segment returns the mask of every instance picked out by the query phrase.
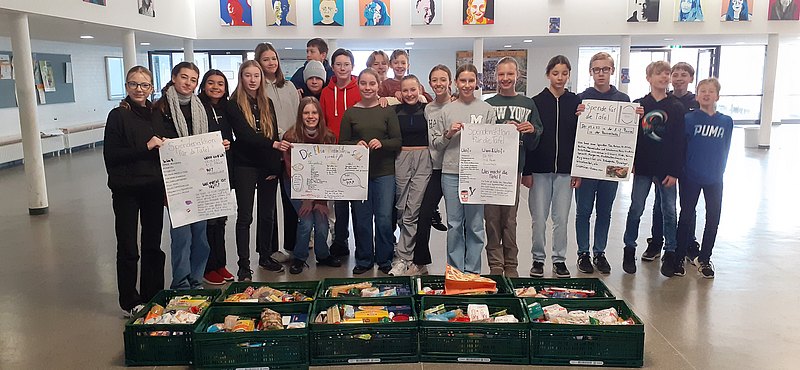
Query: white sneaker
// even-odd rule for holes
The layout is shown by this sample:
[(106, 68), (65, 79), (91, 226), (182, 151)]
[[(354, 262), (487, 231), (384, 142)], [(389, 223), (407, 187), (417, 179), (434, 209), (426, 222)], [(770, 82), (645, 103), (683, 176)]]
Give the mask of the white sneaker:
[(428, 275), (427, 265), (421, 265), (413, 264), (414, 263), (410, 264), (406, 272), (407, 275), (412, 276), (424, 275)]
[(404, 276), (407, 272), (409, 267), (409, 263), (407, 261), (399, 260), (394, 263), (393, 264), (392, 268), (389, 272), (388, 275), (395, 276)]
[(145, 308), (145, 304), (140, 304), (128, 311), (124, 310), (123, 311), (123, 317), (127, 319), (131, 318), (134, 316), (140, 311)]
[(285, 263), (290, 261), (291, 260), (291, 256), (283, 251), (275, 251), (271, 256), (273, 259), (279, 263)]

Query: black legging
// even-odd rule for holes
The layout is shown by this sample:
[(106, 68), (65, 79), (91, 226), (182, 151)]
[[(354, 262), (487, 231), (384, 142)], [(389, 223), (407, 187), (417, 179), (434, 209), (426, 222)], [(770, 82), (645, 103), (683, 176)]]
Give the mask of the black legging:
[(442, 192), (441, 179), (442, 172), (440, 168), (437, 170), (433, 170), (424, 195), (420, 208), (416, 242), (413, 259), (414, 264), (421, 265), (426, 265), (432, 263), (429, 244), (432, 220), (433, 215), (437, 207), (443, 196)]
[[(287, 251), (293, 251), (296, 239), (298, 220), (298, 216), (291, 202), (291, 198), (287, 192), (285, 181), (279, 181), (283, 213), (284, 234), (283, 241), (283, 248)], [(273, 245), (278, 246), (278, 222), (275, 222), (273, 229)], [(276, 208), (274, 217), (277, 221), (277, 206)]]
[(240, 276), (250, 270), (250, 226), (253, 220), (253, 208), (256, 189), (258, 193), (257, 202), (256, 251), (260, 254), (260, 262), (264, 262), (273, 252), (277, 251), (277, 245), (272, 243), (273, 225), (275, 221), (274, 217), (278, 179), (266, 180), (266, 176), (261, 169), (250, 167), (236, 167), (234, 171), (234, 187), (236, 191), (237, 206), (236, 233), (237, 254), (239, 258), (238, 263)]
[(217, 270), (226, 266), (225, 233), (227, 217), (223, 216), (218, 218), (207, 220), (207, 237), (210, 248), (210, 251), (205, 270), (206, 273)]

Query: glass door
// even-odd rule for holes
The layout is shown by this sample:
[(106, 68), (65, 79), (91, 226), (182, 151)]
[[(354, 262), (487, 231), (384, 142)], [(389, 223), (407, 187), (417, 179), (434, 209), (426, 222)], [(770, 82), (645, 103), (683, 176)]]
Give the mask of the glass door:
[(670, 49), (632, 49), (630, 56), (630, 82), (628, 86), (628, 94), (633, 101), (646, 95), (650, 92), (650, 86), (646, 78), (646, 68), (651, 62), (658, 61), (670, 61)]
[(172, 60), (171, 54), (167, 52), (162, 53), (160, 52), (150, 52), (150, 69), (153, 74), (154, 82), (153, 94), (150, 100), (155, 101), (161, 96), (161, 90), (171, 78)]
[(210, 63), (211, 67), (220, 70), (227, 77), (229, 86), (229, 91), (233, 92), (238, 84), (238, 71), (240, 66), (243, 62), (244, 58), (242, 54), (210, 54)]

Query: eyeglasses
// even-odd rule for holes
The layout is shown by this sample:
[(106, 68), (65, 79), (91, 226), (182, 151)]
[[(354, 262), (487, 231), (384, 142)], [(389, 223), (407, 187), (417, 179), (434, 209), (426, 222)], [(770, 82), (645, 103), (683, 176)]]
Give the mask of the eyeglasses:
[(149, 90), (153, 85), (149, 83), (138, 83), (133, 81), (129, 81), (125, 84), (129, 89), (136, 90), (134, 89), (140, 88), (143, 90)]
[(607, 74), (611, 72), (612, 68), (610, 67), (605, 67), (599, 68), (601, 67), (594, 67), (596, 68), (591, 68), (591, 72), (594, 74), (598, 74), (602, 73)]

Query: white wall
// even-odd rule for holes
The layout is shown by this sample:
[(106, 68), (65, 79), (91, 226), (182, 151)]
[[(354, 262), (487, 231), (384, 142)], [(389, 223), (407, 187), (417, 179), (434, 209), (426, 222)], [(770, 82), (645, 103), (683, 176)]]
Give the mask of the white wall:
[[(122, 56), (122, 48), (32, 40), (32, 52), (37, 53), (70, 54), (73, 67), (73, 86), (75, 93), (75, 103), (50, 104), (38, 105), (37, 115), (40, 130), (44, 131), (56, 129), (60, 127), (98, 121), (105, 121), (110, 110), (118, 104), (117, 100), (110, 101), (107, 96), (104, 57), (109, 56)], [(19, 135), (20, 129), (18, 107), (0, 109), (0, 136)], [(10, 39), (0, 37), (0, 50), (11, 51)], [(147, 66), (147, 54), (137, 54), (137, 61), (141, 64)]]

